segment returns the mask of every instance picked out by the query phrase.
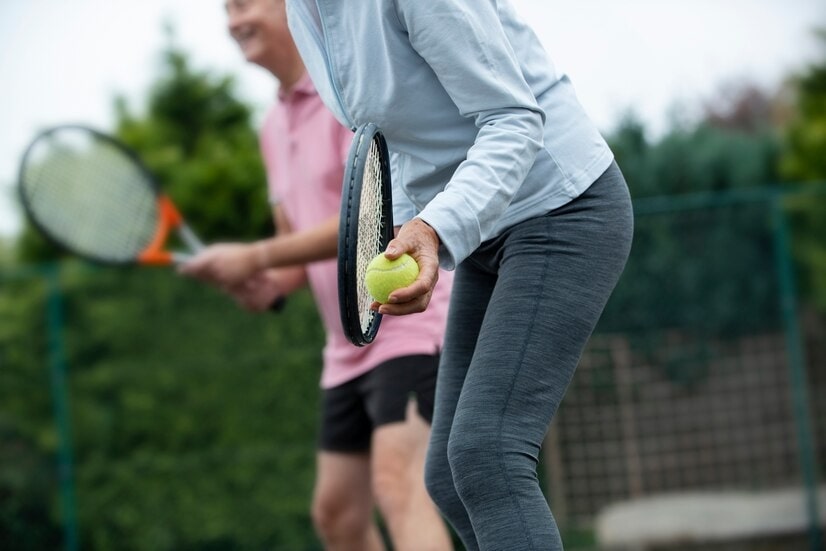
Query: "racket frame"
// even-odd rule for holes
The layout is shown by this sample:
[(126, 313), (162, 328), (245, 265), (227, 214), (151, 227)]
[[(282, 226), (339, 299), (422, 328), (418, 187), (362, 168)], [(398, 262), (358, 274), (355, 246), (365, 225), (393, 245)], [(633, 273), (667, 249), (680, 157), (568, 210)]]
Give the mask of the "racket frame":
[[(368, 155), (373, 141), (377, 146), (381, 177), (380, 249), (382, 252), (393, 237), (394, 231), (392, 209), (392, 190), (388, 147), (384, 136), (374, 123), (365, 123), (356, 130), (349, 151), (343, 182), (338, 248), (338, 281), (339, 303), (342, 327), (345, 335), (350, 342), (357, 346), (365, 346), (374, 340), (380, 326), (382, 315), (374, 311), (368, 313), (359, 311), (359, 288), (364, 286), (363, 280), (365, 274), (358, 272), (359, 216), (362, 207), (361, 198)], [(365, 329), (362, 324), (362, 315), (366, 315), (370, 318)]]
[[(20, 200), (27, 217), (39, 232), (55, 245), (74, 254), (95, 262), (118, 265), (142, 264), (147, 265), (165, 265), (183, 262), (204, 248), (204, 244), (187, 224), (169, 197), (162, 192), (154, 176), (141, 160), (135, 151), (114, 137), (83, 124), (63, 124), (42, 129), (28, 145), (22, 156), (18, 173), (17, 189)], [(121, 259), (95, 254), (91, 252), (78, 249), (61, 238), (40, 220), (26, 192), (25, 180), (30, 156), (40, 142), (55, 134), (67, 131), (81, 132), (89, 135), (95, 140), (105, 143), (124, 155), (139, 172), (156, 198), (159, 222), (150, 244), (139, 254), (134, 257)], [(170, 252), (162, 248), (173, 228), (190, 252)]]

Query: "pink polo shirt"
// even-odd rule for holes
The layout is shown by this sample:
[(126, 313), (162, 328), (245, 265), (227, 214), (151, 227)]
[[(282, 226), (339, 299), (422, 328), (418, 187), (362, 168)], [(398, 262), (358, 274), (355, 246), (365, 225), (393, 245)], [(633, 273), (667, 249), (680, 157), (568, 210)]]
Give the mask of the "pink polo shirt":
[[(268, 112), (260, 133), (260, 143), (266, 167), (271, 201), (282, 205), (285, 214), (294, 231), (311, 228), (339, 213), (344, 167), (353, 133), (340, 125), (322, 103), (307, 75), (287, 93), (279, 92), (278, 100)], [(414, 354), (433, 354), (442, 347), (452, 274), (442, 269), (428, 309), (423, 313), (405, 316), (384, 316), (377, 339), (366, 347), (355, 347), (344, 336), (339, 315), (336, 259), (308, 264), (306, 268), (309, 281), (327, 336), (323, 354), (324, 364), (320, 383), (322, 388), (335, 387), (364, 373), (388, 359)]]

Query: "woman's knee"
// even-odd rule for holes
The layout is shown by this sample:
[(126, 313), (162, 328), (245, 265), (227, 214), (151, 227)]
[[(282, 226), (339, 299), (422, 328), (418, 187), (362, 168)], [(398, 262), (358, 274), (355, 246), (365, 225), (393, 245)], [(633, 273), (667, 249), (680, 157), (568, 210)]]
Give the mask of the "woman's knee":
[(505, 452), (502, 443), (492, 436), (481, 433), (472, 434), (458, 433), (451, 436), (448, 446), (447, 456), (454, 486), (456, 491), (463, 500), (472, 500), (474, 495), (480, 492), (484, 493), (487, 489), (491, 489), (503, 483), (503, 477), (509, 473), (513, 474), (521, 468), (513, 458), (509, 460), (512, 455)]

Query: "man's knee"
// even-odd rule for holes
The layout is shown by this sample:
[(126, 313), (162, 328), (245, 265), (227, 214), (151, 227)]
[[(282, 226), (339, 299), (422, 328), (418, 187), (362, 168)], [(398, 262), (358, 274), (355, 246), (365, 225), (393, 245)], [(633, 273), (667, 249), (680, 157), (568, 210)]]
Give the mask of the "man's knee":
[(314, 526), (320, 537), (326, 541), (345, 540), (360, 537), (369, 526), (370, 518), (370, 512), (361, 511), (359, 507), (353, 507), (345, 496), (330, 494), (323, 494), (315, 496), (312, 504), (311, 515)]
[(391, 516), (395, 514), (403, 514), (407, 504), (415, 494), (415, 486), (423, 484), (423, 475), (420, 464), (403, 454), (385, 453), (375, 459), (374, 467), (372, 473), (372, 486), (373, 494), (379, 507), (386, 516)]
[(408, 402), (408, 418), (403, 422), (384, 425), (375, 432), (373, 440), (371, 477), (372, 481), (373, 494), (382, 512), (386, 514), (403, 513), (409, 502), (424, 493), (420, 491), (424, 485), (424, 464), (430, 430), (428, 425), (420, 418), (416, 417), (411, 409), (416, 407), (413, 402)]

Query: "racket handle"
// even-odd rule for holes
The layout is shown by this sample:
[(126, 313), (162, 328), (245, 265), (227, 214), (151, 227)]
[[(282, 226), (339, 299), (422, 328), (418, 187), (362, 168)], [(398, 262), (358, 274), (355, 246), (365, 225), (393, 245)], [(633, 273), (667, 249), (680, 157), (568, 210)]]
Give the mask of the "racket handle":
[(182, 222), (178, 229), (181, 238), (190, 250), (196, 253), (205, 248), (203, 243), (189, 226)]
[(189, 253), (183, 252), (172, 252), (171, 255), (172, 263), (176, 265), (183, 264), (192, 259), (194, 255)]
[(280, 312), (285, 306), (286, 302), (286, 298), (284, 296), (280, 296), (272, 302), (269, 308), (270, 311), (276, 313)]

